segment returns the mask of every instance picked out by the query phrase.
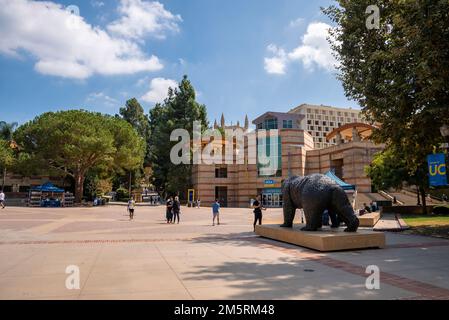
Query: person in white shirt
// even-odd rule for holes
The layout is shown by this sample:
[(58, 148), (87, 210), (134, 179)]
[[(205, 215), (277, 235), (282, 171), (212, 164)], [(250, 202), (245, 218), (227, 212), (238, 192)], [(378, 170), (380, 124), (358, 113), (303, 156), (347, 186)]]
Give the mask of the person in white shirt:
[(2, 207), (3, 210), (5, 207), (5, 195), (3, 191), (4, 190), (0, 190), (0, 204)]
[(132, 198), (128, 201), (128, 205), (127, 207), (129, 214), (130, 220), (133, 220), (134, 215), (135, 203), (134, 199)]

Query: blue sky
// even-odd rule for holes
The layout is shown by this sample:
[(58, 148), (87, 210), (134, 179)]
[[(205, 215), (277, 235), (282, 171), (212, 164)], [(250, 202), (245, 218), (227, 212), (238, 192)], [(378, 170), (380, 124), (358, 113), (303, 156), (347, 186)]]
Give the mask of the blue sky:
[[(286, 111), (302, 103), (322, 104), (343, 107), (357, 107), (356, 103), (345, 98), (341, 84), (335, 77), (334, 63), (325, 40), (324, 30), (330, 22), (320, 11), (320, 6), (328, 6), (332, 1), (284, 0), (169, 0), (156, 2), (147, 0), (82, 0), (58, 1), (0, 0), (0, 120), (25, 122), (46, 111), (80, 108), (113, 114), (131, 97), (137, 97), (147, 111), (164, 96), (167, 87), (187, 74), (197, 91), (199, 102), (206, 104), (211, 123), (224, 112), (227, 122), (243, 121), (246, 113), (252, 119), (266, 111)], [(80, 16), (74, 15), (78, 7)]]

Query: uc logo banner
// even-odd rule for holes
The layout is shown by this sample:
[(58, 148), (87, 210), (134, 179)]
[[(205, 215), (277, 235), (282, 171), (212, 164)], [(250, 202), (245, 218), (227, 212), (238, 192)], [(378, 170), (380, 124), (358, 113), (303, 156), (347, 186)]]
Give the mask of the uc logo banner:
[(436, 154), (428, 155), (427, 159), (428, 163), (429, 173), (429, 182), (430, 186), (447, 186), (447, 175), (445, 159), (445, 154), (439, 153), (441, 154)]

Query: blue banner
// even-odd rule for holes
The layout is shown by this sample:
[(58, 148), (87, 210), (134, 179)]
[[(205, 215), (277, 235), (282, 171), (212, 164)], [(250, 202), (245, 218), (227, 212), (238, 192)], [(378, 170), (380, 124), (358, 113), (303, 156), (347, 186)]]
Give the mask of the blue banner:
[(429, 172), (429, 182), (430, 186), (448, 186), (447, 179), (447, 173), (445, 159), (445, 154), (439, 153), (441, 154), (432, 154), (427, 157)]

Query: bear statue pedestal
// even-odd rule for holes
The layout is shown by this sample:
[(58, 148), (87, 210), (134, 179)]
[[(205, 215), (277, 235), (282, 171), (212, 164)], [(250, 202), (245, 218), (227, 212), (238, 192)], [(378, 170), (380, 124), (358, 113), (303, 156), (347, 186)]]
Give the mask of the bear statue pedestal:
[(375, 212), (371, 213), (368, 213), (361, 216), (358, 216), (358, 218), (360, 222), (360, 227), (374, 227), (376, 223), (377, 223), (381, 216), (380, 212)]
[(356, 232), (344, 232), (343, 228), (333, 229), (324, 229), (321, 231), (302, 231), (299, 229), (305, 225), (295, 225), (294, 228), (283, 228), (278, 225), (256, 225), (256, 234), (263, 237), (288, 243), (324, 252), (329, 251), (349, 250), (353, 249), (376, 248), (383, 248), (385, 245), (385, 234), (381, 232), (377, 232), (360, 229)]

